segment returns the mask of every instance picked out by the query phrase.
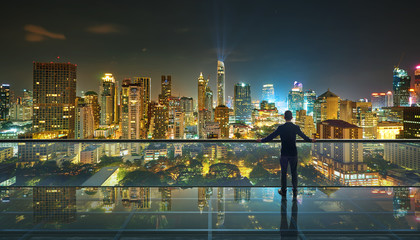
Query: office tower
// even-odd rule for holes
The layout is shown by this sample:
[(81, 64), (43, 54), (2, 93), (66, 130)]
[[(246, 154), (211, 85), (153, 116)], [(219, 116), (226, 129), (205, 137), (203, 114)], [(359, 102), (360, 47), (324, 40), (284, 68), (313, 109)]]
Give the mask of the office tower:
[(219, 123), (219, 125), (221, 132), (221, 136), (218, 138), (228, 138), (229, 136), (229, 108), (223, 105), (218, 105), (215, 110), (215, 114), (214, 121)]
[(18, 158), (19, 164), (32, 166), (36, 163), (45, 161), (52, 160), (56, 157), (55, 150), (55, 143), (49, 143), (19, 143), (18, 146)]
[(309, 116), (313, 116), (314, 106), (316, 99), (316, 95), (315, 91), (311, 90), (309, 90), (304, 92), (304, 108)]
[(397, 137), (403, 129), (403, 124), (398, 122), (397, 122), (381, 121), (383, 122), (378, 122), (377, 129), (377, 139), (396, 139)]
[(89, 106), (92, 108), (94, 116), (94, 127), (96, 130), (99, 126), (100, 122), (100, 108), (98, 99), (98, 95), (96, 92), (92, 91), (87, 91), (85, 94), (84, 98), (84, 102)]
[(197, 101), (198, 107), (198, 111), (206, 108), (205, 106), (206, 92), (208, 81), (204, 79), (203, 75), (201, 72), (200, 75), (198, 79), (198, 95)]
[(270, 103), (274, 103), (275, 101), (275, 97), (273, 84), (264, 84), (262, 90), (262, 101), (264, 101), (264, 100)]
[[(150, 117), (151, 110), (150, 106), (149, 106), (151, 102), (151, 78), (147, 77), (134, 77), (132, 81), (133, 84), (135, 84), (139, 85), (142, 91), (141, 96), (141, 100), (144, 107), (142, 110), (141, 115), (142, 123), (143, 121), (147, 129), (148, 129), (151, 116)], [(146, 133), (147, 135), (147, 130), (144, 130)]]
[(386, 103), (387, 107), (391, 107), (395, 106), (393, 104), (393, 95), (392, 91), (388, 91), (386, 94)]
[(78, 139), (86, 139), (93, 138), (94, 134), (95, 127), (94, 118), (94, 113), (92, 107), (84, 102), (84, 99), (78, 97), (76, 100), (75, 121), (75, 138)]
[(295, 123), (299, 126), (304, 134), (310, 137), (312, 137), (312, 135), (316, 133), (315, 126), (313, 119), (313, 117), (306, 114), (307, 113), (306, 110), (298, 110), (296, 114), (296, 119)]
[(217, 106), (224, 105), (225, 105), (225, 69), (224, 62), (222, 61), (218, 61), (217, 70)]
[(9, 119), (13, 121), (28, 121), (32, 120), (33, 112), (33, 97), (32, 92), (25, 89), (23, 91), (23, 97), (18, 97), (16, 102), (12, 104), (9, 110)]
[(407, 168), (415, 170), (420, 170), (420, 146), (415, 143), (385, 143), (384, 150), (384, 160), (388, 161), (401, 167)]
[(208, 139), (216, 139), (221, 138), (221, 133), (220, 124), (217, 122), (207, 122), (205, 125), (205, 138)]
[(385, 93), (372, 93), (371, 96), (372, 109), (375, 111), (377, 111), (384, 107), (387, 107), (387, 103), (386, 100), (387, 94)]
[(190, 113), (194, 111), (193, 98), (191, 97), (181, 97), (180, 101), (181, 111), (185, 112), (186, 113)]
[(171, 90), (172, 86), (171, 81), (171, 75), (166, 76), (162, 75), (161, 78), (161, 93), (159, 96), (159, 103), (163, 105), (168, 106), (168, 102), (170, 97), (171, 97)]
[(100, 85), (99, 102), (101, 110), (100, 121), (100, 125), (110, 125), (118, 122), (117, 118), (117, 106), (118, 102), (117, 100), (118, 96), (117, 89), (117, 85), (115, 79), (111, 73), (105, 73), (104, 77), (103, 77)]
[(420, 65), (416, 66), (415, 74), (414, 89), (414, 90), (416, 94), (416, 101), (417, 105), (420, 105)]
[(144, 96), (144, 92), (142, 88), (139, 83), (131, 83), (131, 79), (124, 79), (123, 81), (121, 93), (121, 104), (120, 104), (122, 136), (123, 139), (142, 139), (146, 138), (147, 131), (146, 130), (144, 115), (144, 102), (143, 100)]
[(420, 107), (401, 107), (402, 111), (402, 115), (403, 129), (398, 137), (398, 138), (411, 139), (419, 139), (420, 137)]
[(372, 102), (361, 101), (355, 102), (348, 100), (344, 100), (340, 102), (340, 110), (339, 119), (358, 126), (363, 128), (363, 139), (376, 139), (378, 118), (376, 113), (372, 111)]
[(292, 111), (293, 114), (296, 118), (296, 111), (305, 109), (304, 108), (304, 94), (302, 91), (302, 84), (296, 81), (294, 82), (294, 86), (290, 92), (289, 90), (288, 101), (288, 110)]
[(173, 133), (171, 137), (171, 139), (184, 139), (185, 121), (185, 113), (180, 111), (176, 111), (174, 115), (173, 126)]
[(340, 99), (337, 95), (333, 93), (328, 89), (327, 92), (326, 92), (319, 96), (315, 102), (314, 107), (314, 122), (319, 123), (326, 120), (338, 119), (339, 113), (339, 105)]
[(56, 224), (63, 223), (70, 223), (76, 221), (76, 188), (72, 187), (38, 187), (33, 189), (33, 215), (34, 223), (52, 223)]
[(198, 110), (198, 127), (197, 125), (199, 138), (204, 138), (205, 136), (205, 127), (207, 122), (209, 122), (213, 121), (211, 111), (206, 110), (208, 109)]
[(251, 100), (251, 94), (250, 85), (245, 83), (236, 83), (234, 89), (234, 109), (235, 121), (247, 124), (251, 124), (252, 107)]
[(206, 109), (210, 112), (212, 119), (213, 117), (213, 93), (210, 88), (211, 87), (207, 86), (205, 96), (205, 109)]
[(154, 106), (154, 109), (151, 124), (153, 124), (153, 139), (167, 139), (168, 121), (168, 109), (165, 105), (158, 104)]
[(74, 138), (75, 122), (75, 110), (76, 88), (76, 73), (77, 65), (69, 63), (45, 63), (33, 62), (33, 69), (33, 124), (34, 138)]
[(8, 120), (9, 116), (9, 110), (11, 101), (10, 94), (10, 85), (8, 84), (2, 84), (0, 87), (0, 121)]
[(406, 71), (397, 67), (395, 67), (393, 73), (393, 90), (394, 94), (393, 99), (394, 106), (408, 106), (409, 104), (409, 92), (411, 81), (411, 77), (409, 76), (408, 75)]

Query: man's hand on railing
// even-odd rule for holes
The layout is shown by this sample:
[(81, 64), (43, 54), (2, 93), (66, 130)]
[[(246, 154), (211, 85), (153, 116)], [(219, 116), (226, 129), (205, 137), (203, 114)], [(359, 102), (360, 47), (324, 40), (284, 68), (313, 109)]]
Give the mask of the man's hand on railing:
[(256, 141), (257, 143), (261, 143), (263, 141), (261, 139), (257, 139)]

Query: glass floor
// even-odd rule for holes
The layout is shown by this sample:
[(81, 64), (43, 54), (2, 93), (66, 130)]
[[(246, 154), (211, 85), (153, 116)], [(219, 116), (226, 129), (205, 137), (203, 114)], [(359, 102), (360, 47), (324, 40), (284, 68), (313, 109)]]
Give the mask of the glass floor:
[(369, 187), (350, 187), (300, 188), (297, 200), (293, 200), (289, 190), (287, 200), (283, 201), (275, 188), (250, 187), (246, 188), (201, 187), (195, 188), (116, 187), (90, 188), (58, 187), (36, 187), (14, 188), (0, 188), (1, 201), (0, 206), (0, 239), (190, 239), (360, 239), (420, 239), (420, 188), (408, 187), (379, 188)]

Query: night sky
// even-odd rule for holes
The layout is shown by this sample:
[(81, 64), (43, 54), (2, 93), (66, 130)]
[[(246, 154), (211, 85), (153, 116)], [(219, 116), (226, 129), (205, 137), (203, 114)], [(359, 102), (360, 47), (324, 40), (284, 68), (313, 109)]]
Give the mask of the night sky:
[(415, 66), (420, 63), (420, 1), (266, 1), (177, 1), (88, 1), (9, 1), (2, 3), (0, 49), (0, 83), (10, 83), (13, 90), (17, 92), (24, 88), (32, 89), (32, 61), (55, 61), (58, 55), (61, 61), (78, 64), (78, 96), (81, 90), (98, 90), (100, 78), (106, 72), (113, 73), (119, 81), (126, 77), (147, 76), (152, 77), (152, 98), (157, 99), (161, 75), (172, 75), (173, 95), (197, 97), (197, 79), (201, 71), (210, 78), (212, 89), (216, 96), (216, 68), (218, 58), (224, 58), (226, 69), (226, 96), (233, 96), (233, 85), (238, 82), (250, 83), (253, 99), (260, 98), (262, 84), (273, 83), (278, 100), (285, 100), (294, 80), (302, 82), (304, 90), (313, 89), (320, 95), (329, 88), (343, 99), (369, 98), (371, 92), (392, 90), (392, 70), (404, 55), (399, 66), (413, 75)]

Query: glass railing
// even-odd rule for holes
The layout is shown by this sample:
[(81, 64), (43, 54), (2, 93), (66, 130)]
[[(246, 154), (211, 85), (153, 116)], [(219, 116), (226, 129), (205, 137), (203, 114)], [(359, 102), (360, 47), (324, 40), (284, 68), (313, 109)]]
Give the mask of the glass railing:
[[(276, 187), (280, 185), (280, 170), (279, 159), (281, 142), (277, 140), (269, 143), (257, 143), (251, 140), (6, 140), (0, 141), (0, 187), (10, 186), (17, 187), (41, 186), (62, 187), (67, 186), (88, 188), (99, 187), (266, 187)], [(315, 143), (298, 142), (298, 186), (303, 187), (337, 187), (360, 186), (372, 187), (381, 186), (420, 186), (420, 140), (403, 140), (319, 140)]]

